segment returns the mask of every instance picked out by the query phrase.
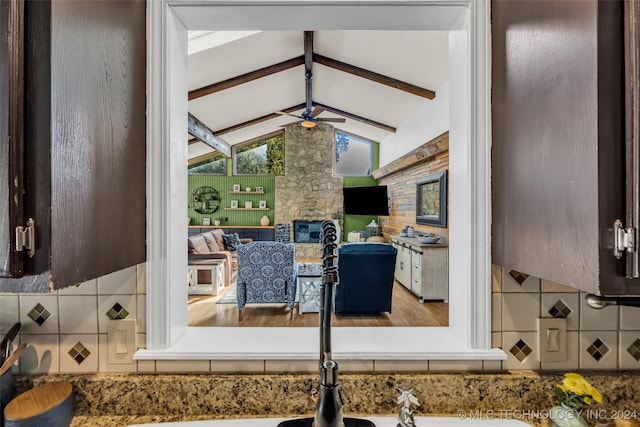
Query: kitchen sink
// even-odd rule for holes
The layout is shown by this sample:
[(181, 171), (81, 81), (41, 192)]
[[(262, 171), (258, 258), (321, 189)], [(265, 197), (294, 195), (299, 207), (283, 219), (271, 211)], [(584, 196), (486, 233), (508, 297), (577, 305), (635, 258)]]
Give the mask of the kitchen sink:
[[(310, 427), (313, 417), (307, 418), (257, 418), (192, 421), (129, 425), (129, 427), (151, 427), (155, 426), (170, 427), (276, 427), (282, 423), (287, 427)], [(416, 427), (531, 427), (531, 425), (520, 420), (508, 419), (486, 419), (451, 417), (441, 417), (415, 416)], [(398, 419), (393, 416), (375, 416), (373, 417), (365, 417), (357, 419), (345, 417), (345, 427), (366, 427), (372, 424), (376, 427), (397, 427)], [(356, 424), (349, 425), (348, 419), (356, 420)], [(364, 420), (369, 422), (365, 425), (358, 423)]]

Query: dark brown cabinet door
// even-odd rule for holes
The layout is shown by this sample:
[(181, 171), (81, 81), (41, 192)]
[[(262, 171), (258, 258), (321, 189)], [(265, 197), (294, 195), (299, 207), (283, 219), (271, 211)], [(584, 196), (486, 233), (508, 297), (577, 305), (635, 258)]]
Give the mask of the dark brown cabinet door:
[(493, 262), (502, 266), (597, 294), (610, 295), (640, 295), (640, 281), (626, 278), (625, 260), (613, 256), (613, 225), (616, 219), (625, 220), (625, 102), (623, 2), (601, 1), (498, 1), (492, 1), (492, 45), (493, 65), (492, 88), (492, 197), (493, 203), (492, 248)]
[(25, 257), (24, 271), (28, 274), (40, 274), (50, 270), (52, 287), (56, 289), (72, 285), (145, 261), (145, 84), (146, 77), (145, 2), (141, 0), (113, 1), (53, 1), (25, 1), (24, 8), (24, 135), (24, 218), (34, 217), (36, 222), (36, 256)]
[(22, 276), (24, 272), (24, 256), (12, 250), (16, 246), (15, 235), (12, 231), (17, 225), (23, 225), (23, 200), (22, 195), (24, 187), (23, 158), (24, 154), (24, 99), (23, 95), (24, 83), (24, 3), (20, 1), (1, 1), (0, 6), (0, 139), (1, 143), (0, 162), (0, 172), (4, 181), (0, 188), (0, 198), (3, 202), (0, 217), (1, 221), (0, 228), (2, 235), (2, 246), (0, 250), (0, 277)]

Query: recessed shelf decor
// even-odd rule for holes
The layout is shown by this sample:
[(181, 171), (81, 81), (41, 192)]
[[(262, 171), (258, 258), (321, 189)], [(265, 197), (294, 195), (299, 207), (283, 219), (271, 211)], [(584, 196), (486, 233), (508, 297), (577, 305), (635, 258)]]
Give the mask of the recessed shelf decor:
[(210, 214), (215, 212), (220, 207), (221, 198), (218, 192), (215, 188), (208, 186), (202, 186), (195, 189), (191, 195), (190, 206), (194, 211), (200, 214)]
[(250, 192), (244, 191), (231, 191), (228, 193), (233, 194), (264, 194), (264, 191), (261, 192), (257, 191), (248, 191)]

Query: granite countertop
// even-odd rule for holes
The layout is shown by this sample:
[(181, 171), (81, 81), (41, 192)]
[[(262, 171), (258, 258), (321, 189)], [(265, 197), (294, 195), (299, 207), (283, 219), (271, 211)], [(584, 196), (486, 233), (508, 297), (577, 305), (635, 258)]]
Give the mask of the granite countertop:
[[(50, 381), (68, 381), (73, 385), (75, 398), (75, 417), (71, 426), (94, 426), (111, 427), (153, 422), (268, 417), (299, 417), (312, 415), (316, 407), (310, 397), (310, 390), (317, 384), (317, 375), (311, 374), (166, 374), (16, 375), (16, 387), (19, 393)], [(560, 403), (551, 389), (562, 380), (562, 372), (541, 372), (519, 371), (511, 373), (381, 373), (341, 374), (340, 383), (346, 416), (394, 415), (398, 412), (396, 386), (405, 389), (412, 388), (421, 405), (414, 412), (416, 416), (444, 415), (457, 416), (477, 411), (487, 415), (490, 410), (496, 418), (516, 418), (536, 426), (547, 427), (549, 421), (536, 415)], [(615, 410), (635, 410), (640, 413), (640, 371), (579, 372), (604, 395), (604, 403), (593, 407), (608, 412)], [(628, 420), (621, 427), (638, 427), (637, 418)], [(596, 420), (601, 424), (612, 420)]]

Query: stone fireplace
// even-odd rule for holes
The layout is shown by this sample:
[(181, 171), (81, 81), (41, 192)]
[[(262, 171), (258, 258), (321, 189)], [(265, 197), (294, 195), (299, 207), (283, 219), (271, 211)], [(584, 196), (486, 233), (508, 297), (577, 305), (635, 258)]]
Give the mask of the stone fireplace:
[(293, 220), (293, 227), (294, 243), (320, 243), (320, 236), (322, 220), (313, 221), (305, 220)]
[[(292, 234), (295, 234), (294, 220), (311, 221), (320, 221), (332, 218), (336, 213), (342, 216), (343, 202), (343, 178), (333, 175), (335, 137), (333, 126), (320, 122), (314, 129), (304, 129), (296, 123), (285, 127), (285, 176), (275, 176), (275, 223), (291, 224)], [(319, 243), (299, 242), (295, 244), (297, 258), (321, 258), (321, 248)], [(295, 235), (291, 235), (291, 240), (295, 240)]]

